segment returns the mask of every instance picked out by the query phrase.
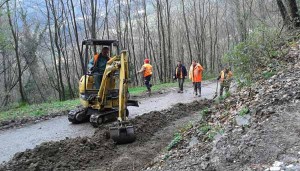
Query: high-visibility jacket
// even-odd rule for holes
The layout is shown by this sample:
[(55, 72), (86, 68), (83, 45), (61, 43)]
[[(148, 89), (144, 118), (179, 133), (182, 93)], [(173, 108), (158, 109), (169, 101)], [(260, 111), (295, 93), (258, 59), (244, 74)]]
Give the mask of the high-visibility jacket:
[(222, 83), (227, 80), (231, 79), (233, 75), (234, 74), (230, 71), (226, 74), (224, 70), (223, 69), (220, 73), (220, 79), (221, 83)]
[(152, 75), (152, 65), (148, 64), (145, 64), (143, 65), (144, 69), (144, 74), (143, 72), (144, 77), (146, 77), (150, 75)]
[(190, 78), (192, 82), (201, 82), (202, 80), (202, 73), (204, 69), (203, 68), (198, 62), (195, 66), (195, 68), (192, 64), (190, 67), (189, 74), (189, 78)]
[(176, 66), (174, 77), (174, 79), (181, 78), (183, 78), (187, 76), (187, 71), (185, 66), (183, 65), (179, 66)]

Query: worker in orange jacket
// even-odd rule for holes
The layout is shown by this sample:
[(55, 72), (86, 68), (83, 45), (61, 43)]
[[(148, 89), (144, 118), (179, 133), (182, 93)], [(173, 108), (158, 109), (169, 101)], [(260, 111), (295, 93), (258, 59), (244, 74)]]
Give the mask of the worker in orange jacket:
[(147, 94), (148, 92), (150, 96), (151, 93), (151, 90), (152, 84), (150, 84), (150, 82), (152, 74), (152, 65), (148, 64), (150, 63), (150, 60), (149, 59), (145, 59), (144, 62), (144, 64), (138, 72), (139, 73), (143, 73), (144, 81), (145, 86), (146, 84), (147, 90)]
[(89, 61), (88, 67), (90, 71), (93, 75), (94, 77), (95, 83), (94, 85), (96, 89), (99, 89), (102, 81), (103, 76), (106, 66), (107, 62), (110, 60), (109, 53), (110, 51), (108, 47), (103, 47), (101, 52), (100, 54), (96, 53), (95, 54), (93, 58)]
[(230, 82), (231, 84), (233, 74), (228, 67), (224, 67), (224, 68), (220, 73), (220, 74), (217, 79), (218, 80), (220, 80), (220, 96), (224, 95), (223, 94), (223, 93), (224, 88), (226, 93), (229, 92), (230, 86)]
[[(195, 61), (197, 60), (193, 60), (192, 62), (192, 66), (191, 64), (189, 72), (189, 77), (191, 80), (193, 84), (194, 88), (194, 96), (197, 97), (195, 96), (201, 97), (201, 87), (202, 77), (202, 73), (204, 69), (203, 68), (200, 64)], [(198, 93), (199, 90), (199, 95)]]

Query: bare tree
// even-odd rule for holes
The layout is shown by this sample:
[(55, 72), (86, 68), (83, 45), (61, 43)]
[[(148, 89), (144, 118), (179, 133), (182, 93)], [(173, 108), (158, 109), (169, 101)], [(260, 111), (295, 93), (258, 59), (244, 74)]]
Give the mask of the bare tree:
[[(17, 28), (17, 21), (16, 21), (13, 23), (11, 15), (10, 5), (9, 5), (8, 1), (6, 1), (7, 13), (9, 23), (11, 32), (13, 37), (14, 43), (14, 49), (16, 57), (17, 63), (18, 78), (19, 88), (19, 92), (21, 96), (21, 101), (27, 103), (27, 99), (25, 93), (23, 89), (22, 79), (22, 75), (21, 62), (19, 51), (19, 34)], [(16, 0), (14, 3), (16, 8)], [(13, 11), (16, 13), (16, 10)]]

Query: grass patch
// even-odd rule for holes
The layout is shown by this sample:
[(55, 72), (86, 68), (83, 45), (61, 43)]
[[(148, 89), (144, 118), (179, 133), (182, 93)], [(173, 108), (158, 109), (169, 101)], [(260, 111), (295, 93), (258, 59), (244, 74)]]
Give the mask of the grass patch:
[(276, 74), (274, 71), (266, 71), (262, 73), (262, 75), (264, 79), (268, 79), (272, 77), (272, 76)]
[(170, 154), (165, 154), (163, 158), (163, 160), (167, 160), (170, 156)]
[(207, 80), (211, 81), (212, 80), (216, 80), (218, 74), (215, 73), (205, 72), (203, 74), (203, 80)]
[(180, 129), (180, 133), (183, 133), (189, 130), (193, 127), (193, 123), (191, 120), (190, 122), (186, 124), (181, 128)]
[[(161, 90), (165, 88), (176, 87), (178, 86), (178, 82), (173, 82), (171, 83), (166, 83), (153, 85), (151, 88), (152, 91), (156, 91)], [(142, 93), (146, 91), (146, 87), (144, 86), (138, 86), (140, 87), (135, 87), (129, 88), (129, 93), (135, 95)]]
[(222, 134), (220, 135), (224, 134), (224, 129), (220, 126), (214, 126), (216, 127), (212, 127), (207, 133), (206, 136), (209, 141), (215, 140), (214, 139), (217, 134)]
[[(178, 82), (176, 81), (174, 82), (166, 83), (156, 84), (151, 87), (152, 92), (153, 91), (157, 91), (168, 88), (175, 87), (177, 88), (178, 86)], [(146, 86), (144, 85), (142, 86), (134, 87), (130, 87), (129, 89), (129, 93), (133, 95), (137, 95), (142, 93), (145, 92), (146, 92)], [(215, 75), (217, 74), (205, 73), (203, 75), (203, 81), (206, 80), (215, 80), (217, 76)], [(184, 86), (191, 83), (191, 80), (187, 77), (184, 82)]]
[(243, 107), (239, 112), (240, 117), (241, 116), (244, 116), (250, 112), (248, 107)]
[(209, 131), (211, 130), (211, 126), (207, 124), (202, 124), (199, 128), (200, 131), (204, 134), (205, 134)]
[(209, 111), (208, 107), (204, 108), (201, 112), (200, 110), (200, 114), (204, 119), (205, 115), (206, 117), (207, 115), (209, 112)]
[(217, 103), (219, 103), (223, 101), (229, 97), (231, 96), (229, 95), (231, 95), (229, 91), (227, 93), (226, 91), (224, 95), (223, 93), (223, 95), (218, 97), (215, 101)]
[(0, 122), (3, 121), (8, 120), (21, 118), (28, 117), (40, 116), (48, 114), (67, 110), (73, 109), (80, 104), (79, 99), (75, 100), (70, 100), (61, 102), (59, 101), (49, 103), (45, 103), (29, 105), (22, 104), (15, 108), (13, 108), (7, 111), (0, 112)]
[(177, 146), (178, 143), (181, 142), (182, 138), (182, 135), (179, 133), (175, 133), (174, 137), (170, 144), (167, 146), (167, 150), (169, 151), (176, 146)]

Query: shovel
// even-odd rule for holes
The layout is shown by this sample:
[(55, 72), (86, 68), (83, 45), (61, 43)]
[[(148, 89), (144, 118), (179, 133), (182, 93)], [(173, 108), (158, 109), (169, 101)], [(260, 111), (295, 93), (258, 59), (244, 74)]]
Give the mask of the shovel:
[(213, 98), (214, 100), (218, 95), (218, 83), (219, 81), (217, 79), (217, 83), (216, 90), (215, 94)]

